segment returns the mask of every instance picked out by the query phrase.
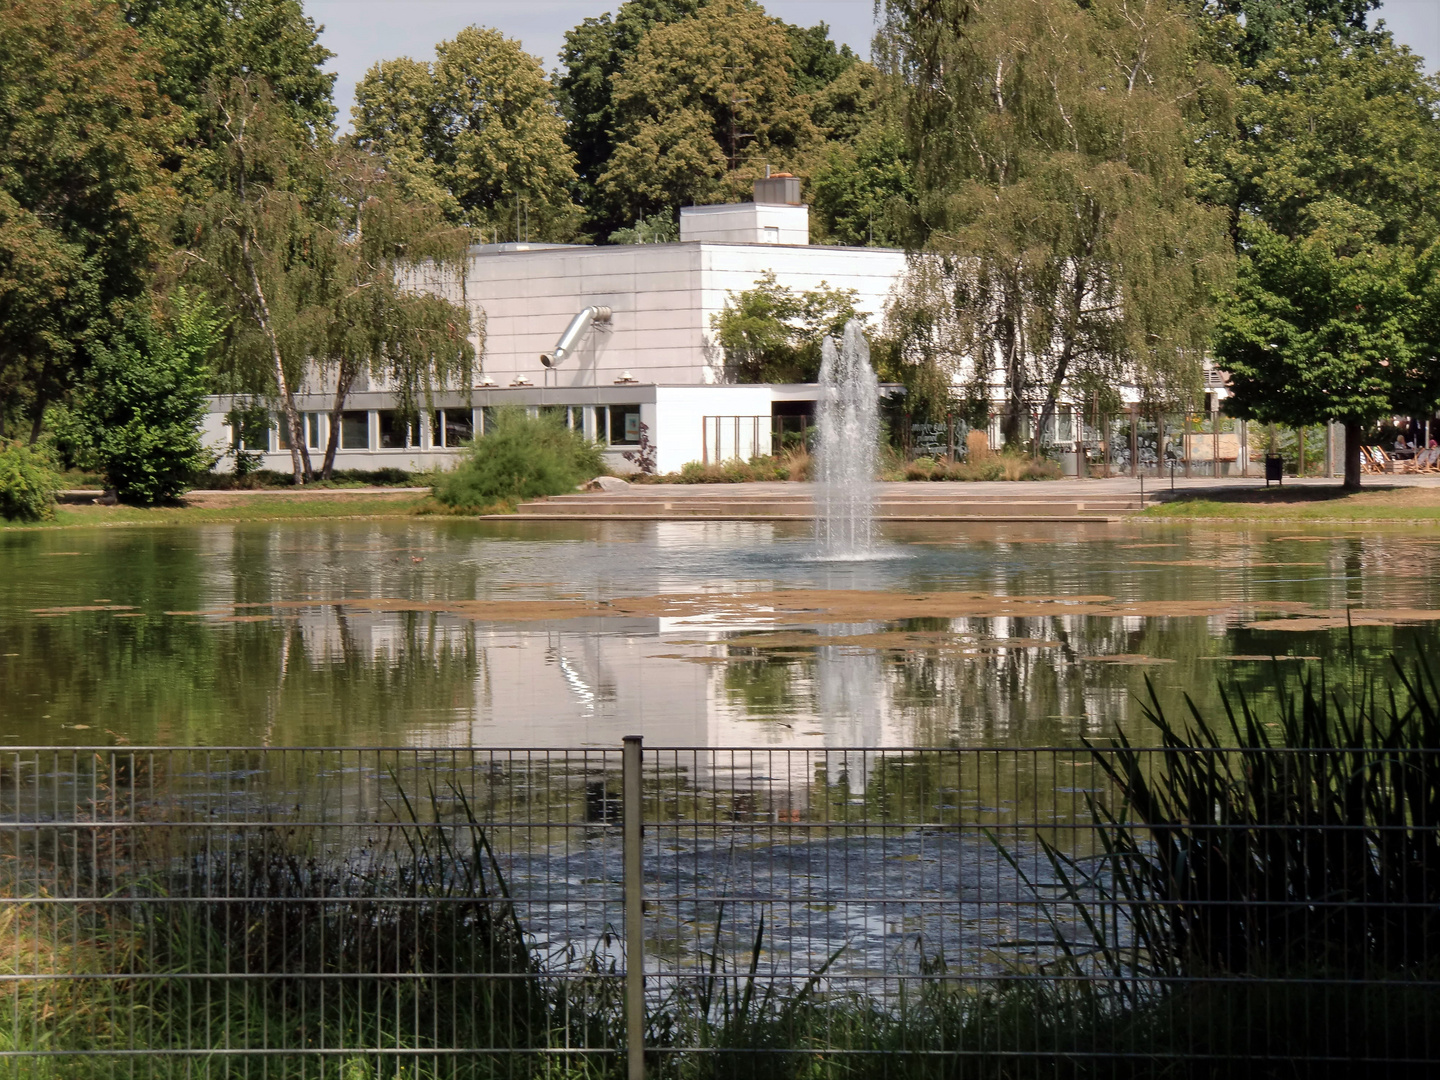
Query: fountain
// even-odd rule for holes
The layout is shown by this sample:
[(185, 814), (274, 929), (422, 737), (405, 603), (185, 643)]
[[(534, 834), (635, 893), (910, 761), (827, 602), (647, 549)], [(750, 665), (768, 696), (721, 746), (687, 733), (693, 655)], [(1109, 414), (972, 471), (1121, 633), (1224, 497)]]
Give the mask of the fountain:
[(879, 437), (878, 380), (869, 360), (869, 349), (860, 322), (853, 320), (847, 324), (838, 351), (834, 339), (826, 336), (822, 347), (816, 445), (815, 536), (823, 557), (835, 559), (865, 558), (873, 552), (875, 484)]

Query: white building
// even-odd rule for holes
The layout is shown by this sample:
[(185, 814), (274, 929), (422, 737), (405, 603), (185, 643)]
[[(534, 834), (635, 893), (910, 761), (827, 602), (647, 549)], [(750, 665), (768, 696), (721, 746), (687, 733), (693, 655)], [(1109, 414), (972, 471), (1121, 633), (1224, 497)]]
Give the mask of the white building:
[[(480, 360), (475, 385), (436, 396), (436, 409), (408, 423), (383, 387), (362, 386), (351, 395), (342, 423), (338, 469), (429, 469), (452, 458), (459, 442), (481, 432), (491, 409), (504, 405), (563, 410), (568, 423), (605, 445), (607, 461), (618, 472), (633, 468), (621, 455), (637, 448), (643, 423), (661, 472), (675, 471), (690, 461), (725, 460), (770, 452), (773, 426), (813, 414), (814, 384), (746, 385), (730, 383), (710, 322), (731, 295), (751, 288), (768, 271), (795, 293), (822, 286), (854, 290), (858, 307), (878, 329), (891, 289), (905, 269), (905, 254), (899, 250), (809, 245), (808, 207), (799, 204), (799, 180), (780, 176), (757, 182), (754, 203), (683, 208), (678, 243), (610, 246), (511, 243), (473, 247), (464, 275), (417, 276), (415, 287), (436, 292), (468, 307)], [(307, 440), (316, 463), (328, 440), (330, 396), (318, 385), (296, 401), (306, 415)], [(235, 404), (225, 397), (213, 399), (207, 433), (213, 443), (232, 445), (224, 416)], [(265, 467), (288, 472), (290, 454), (273, 428), (264, 446)]]

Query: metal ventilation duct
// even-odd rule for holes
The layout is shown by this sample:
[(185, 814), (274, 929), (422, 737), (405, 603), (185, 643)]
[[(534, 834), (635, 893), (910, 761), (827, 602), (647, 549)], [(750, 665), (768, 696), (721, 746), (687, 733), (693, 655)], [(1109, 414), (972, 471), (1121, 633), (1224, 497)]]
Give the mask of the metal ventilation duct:
[(556, 345), (550, 353), (541, 354), (541, 364), (547, 368), (552, 368), (558, 365), (571, 355), (593, 323), (611, 323), (612, 309), (607, 306), (588, 306), (574, 316), (558, 340)]

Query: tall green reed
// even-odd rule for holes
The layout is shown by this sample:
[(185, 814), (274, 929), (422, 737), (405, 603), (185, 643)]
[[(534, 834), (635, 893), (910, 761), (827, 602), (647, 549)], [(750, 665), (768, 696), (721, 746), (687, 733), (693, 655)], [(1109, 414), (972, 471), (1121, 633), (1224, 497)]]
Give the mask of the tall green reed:
[(1077, 1019), (1093, 1036), (1196, 1060), (1212, 1055), (1229, 1063), (1275, 1059), (1433, 1056), (1440, 1047), (1426, 1019), (1440, 1003), (1440, 704), (1440, 684), (1422, 659), (1407, 670), (1396, 660), (1391, 683), (1351, 678), (1333, 687), (1322, 670), (1259, 700), (1240, 692), (1222, 694), (1223, 717), (1207, 719), (1187, 696), (1188, 718), (1183, 726), (1168, 719), (1151, 685), (1144, 715), (1160, 736), (1158, 749), (1136, 747), (1121, 733), (1107, 746), (1088, 745), (1114, 796), (1088, 796), (1100, 854), (1083, 859), (1041, 839), (1059, 890), (1046, 910)]

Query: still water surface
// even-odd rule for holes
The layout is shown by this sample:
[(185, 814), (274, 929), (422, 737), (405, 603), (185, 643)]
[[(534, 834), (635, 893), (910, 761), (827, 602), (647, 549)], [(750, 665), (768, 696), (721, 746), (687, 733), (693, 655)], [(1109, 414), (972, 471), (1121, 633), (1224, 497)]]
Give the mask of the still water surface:
[(1150, 742), (1137, 702), (1148, 676), (1170, 709), (1189, 691), (1205, 709), (1216, 707), (1218, 682), (1257, 689), (1322, 659), (1383, 671), (1390, 652), (1440, 654), (1440, 536), (1393, 528), (1202, 527), (1156, 523), (890, 526), (884, 558), (861, 562), (817, 561), (807, 528), (757, 523), (378, 521), (0, 532), (0, 746), (65, 744), (610, 746), (634, 732), (653, 745), (829, 746), (1062, 745), (1123, 730)]

